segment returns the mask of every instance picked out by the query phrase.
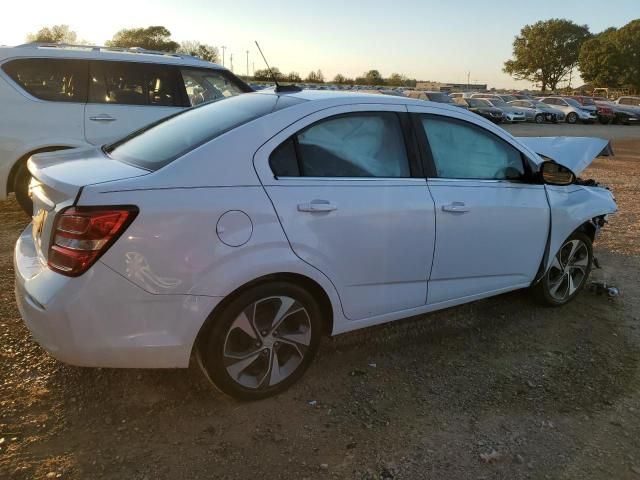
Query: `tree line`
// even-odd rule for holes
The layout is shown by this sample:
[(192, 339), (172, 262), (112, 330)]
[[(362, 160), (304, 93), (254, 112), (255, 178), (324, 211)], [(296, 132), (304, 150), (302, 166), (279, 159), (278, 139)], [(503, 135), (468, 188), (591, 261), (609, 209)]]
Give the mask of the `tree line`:
[[(151, 26), (143, 28), (122, 29), (115, 34), (112, 39), (106, 42), (106, 46), (110, 47), (133, 48), (137, 47), (151, 50), (182, 53), (213, 62), (220, 62), (219, 48), (196, 41), (184, 41), (179, 43), (171, 39), (171, 33), (165, 26)], [(365, 85), (416, 86), (416, 81), (398, 73), (393, 73), (387, 78), (383, 78), (378, 70), (369, 70), (359, 77), (349, 78), (339, 73), (332, 79), (331, 83), (349, 85), (357, 84)], [(85, 40), (79, 40), (76, 33), (67, 25), (55, 25), (51, 27), (45, 27), (35, 33), (27, 34), (27, 42), (81, 44), (90, 44)], [(310, 83), (325, 83), (325, 77), (321, 70), (310, 71), (304, 79), (296, 72), (284, 74), (276, 67), (272, 67), (273, 73), (279, 81), (295, 83), (305, 82)], [(253, 79), (257, 81), (272, 81), (272, 76), (267, 69), (259, 69), (254, 72)]]
[[(107, 41), (105, 46), (125, 48), (140, 48), (157, 51), (182, 53), (213, 62), (219, 62), (219, 51), (217, 47), (202, 43), (194, 40), (184, 41), (179, 43), (171, 39), (171, 33), (165, 26), (150, 26), (138, 28), (124, 29), (117, 31), (111, 40)], [(80, 44), (90, 44), (85, 40), (79, 40), (76, 33), (67, 25), (55, 25), (51, 27), (45, 27), (34, 33), (29, 33), (26, 38), (27, 42)]]
[(514, 40), (512, 58), (505, 62), (503, 71), (520, 80), (526, 80), (539, 84), (542, 90), (556, 90), (561, 82), (571, 79), (571, 75), (575, 68), (579, 69), (582, 79), (596, 87), (622, 87), (640, 91), (640, 19), (633, 20), (619, 29), (611, 28), (597, 34), (592, 34), (587, 25), (578, 25), (566, 19), (551, 19), (524, 26)]
[(287, 74), (283, 74), (278, 67), (272, 67), (270, 72), (267, 68), (263, 69), (255, 70), (253, 79), (257, 81), (272, 81), (274, 76), (280, 81), (284, 82), (297, 83), (303, 82), (308, 83), (323, 83), (327, 82), (332, 84), (347, 85), (398, 86), (416, 86), (416, 79), (410, 79), (403, 75), (396, 73), (392, 73), (388, 78), (384, 78), (378, 70), (370, 70), (366, 72), (361, 76), (353, 78), (346, 77), (340, 73), (336, 74), (331, 80), (326, 80), (324, 75), (321, 70), (311, 71), (303, 79), (298, 72), (293, 71)]

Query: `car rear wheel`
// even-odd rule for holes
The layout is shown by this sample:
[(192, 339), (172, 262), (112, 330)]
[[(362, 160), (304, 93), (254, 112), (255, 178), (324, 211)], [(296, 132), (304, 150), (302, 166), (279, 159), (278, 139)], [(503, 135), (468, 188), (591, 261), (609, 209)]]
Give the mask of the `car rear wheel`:
[(540, 124), (544, 123), (544, 121), (545, 119), (543, 114), (537, 114), (535, 117), (535, 123)]
[(608, 117), (599, 117), (599, 123), (601, 123), (603, 125), (607, 125), (611, 123), (611, 119)]
[(13, 189), (17, 201), (20, 206), (29, 216), (33, 215), (33, 202), (29, 195), (29, 184), (31, 179), (31, 175), (27, 167), (27, 162), (22, 162), (17, 168), (14, 179)]
[(286, 282), (275, 282), (259, 285), (244, 291), (225, 306), (201, 341), (198, 350), (200, 364), (208, 378), (223, 392), (241, 400), (256, 400), (276, 394), (286, 389), (299, 379), (311, 363), (317, 351), (322, 331), (321, 309), (311, 294), (299, 286)]
[(578, 118), (576, 113), (575, 112), (571, 112), (567, 115), (566, 120), (566, 122), (570, 124), (574, 124), (576, 123)]
[(543, 304), (550, 306), (559, 306), (567, 304), (577, 295), (584, 286), (590, 273), (593, 259), (592, 243), (589, 237), (580, 232), (575, 232), (566, 240), (555, 256), (551, 265), (545, 275), (534, 287), (534, 293)]

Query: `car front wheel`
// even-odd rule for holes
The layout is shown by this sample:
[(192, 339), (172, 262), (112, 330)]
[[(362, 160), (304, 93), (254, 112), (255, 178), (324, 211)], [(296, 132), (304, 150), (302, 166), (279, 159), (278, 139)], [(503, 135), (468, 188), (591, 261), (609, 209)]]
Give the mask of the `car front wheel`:
[(542, 303), (551, 306), (559, 306), (567, 304), (575, 297), (584, 286), (590, 273), (593, 259), (592, 243), (589, 237), (580, 232), (574, 232), (564, 243), (555, 256), (551, 265), (545, 275), (534, 287), (535, 294)]
[(321, 310), (312, 295), (300, 286), (287, 282), (274, 282), (259, 285), (244, 291), (226, 305), (215, 319), (199, 345), (198, 352), (200, 364), (208, 378), (223, 392), (241, 400), (258, 400), (281, 392), (298, 380), (311, 363), (317, 351), (322, 331)]
[(545, 119), (543, 114), (537, 114), (535, 117), (535, 123), (540, 124), (544, 123)]
[(572, 112), (568, 114), (566, 118), (567, 123), (571, 124), (575, 124), (577, 121), (578, 117), (576, 113)]

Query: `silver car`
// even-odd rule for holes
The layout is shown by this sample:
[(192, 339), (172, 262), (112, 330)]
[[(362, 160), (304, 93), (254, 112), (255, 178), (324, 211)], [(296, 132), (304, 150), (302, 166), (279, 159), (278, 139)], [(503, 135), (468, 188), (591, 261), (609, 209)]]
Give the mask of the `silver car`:
[(481, 98), (481, 100), (485, 102), (491, 106), (498, 108), (503, 111), (504, 115), (504, 120), (509, 123), (524, 122), (526, 121), (526, 116), (523, 109), (518, 108), (510, 105), (505, 102), (500, 98)]
[(534, 100), (515, 100), (517, 101), (507, 102), (512, 106), (524, 111), (527, 121), (534, 122), (540, 124), (546, 122), (557, 123), (565, 120), (565, 115), (561, 110), (555, 109), (541, 102), (538, 102)]
[(565, 121), (570, 124), (574, 124), (579, 120), (583, 123), (593, 123), (598, 120), (596, 112), (586, 109), (578, 102), (574, 99), (565, 97), (547, 97), (541, 99), (541, 102), (563, 111), (566, 114)]

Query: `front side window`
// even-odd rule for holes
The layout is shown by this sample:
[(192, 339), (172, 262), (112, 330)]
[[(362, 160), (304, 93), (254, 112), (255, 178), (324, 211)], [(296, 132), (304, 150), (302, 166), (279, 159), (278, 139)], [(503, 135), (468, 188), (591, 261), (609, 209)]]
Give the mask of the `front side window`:
[(82, 60), (52, 59), (33, 58), (12, 60), (1, 67), (9, 77), (27, 92), (37, 98), (43, 100), (61, 102), (73, 102), (86, 103), (87, 62)]
[(128, 62), (93, 61), (90, 66), (89, 103), (99, 103), (132, 105), (179, 106), (181, 102), (177, 91), (176, 72), (172, 67), (158, 64), (148, 64)]
[[(411, 177), (410, 168), (400, 120), (397, 114), (390, 112), (367, 112), (331, 117), (307, 127), (275, 150), (270, 159), (271, 168), (276, 176), (293, 176), (297, 173), (302, 176), (313, 177)], [(293, 159), (298, 160), (296, 166)]]
[(223, 70), (188, 68), (181, 68), (180, 70), (189, 102), (191, 106), (193, 106), (210, 101), (237, 95), (245, 92), (247, 90), (243, 86)]
[(519, 151), (491, 133), (475, 125), (463, 121), (440, 117), (428, 116), (422, 116), (421, 121), (428, 141), (438, 177), (457, 179), (478, 179), (517, 180), (522, 178), (525, 174), (524, 165)]

